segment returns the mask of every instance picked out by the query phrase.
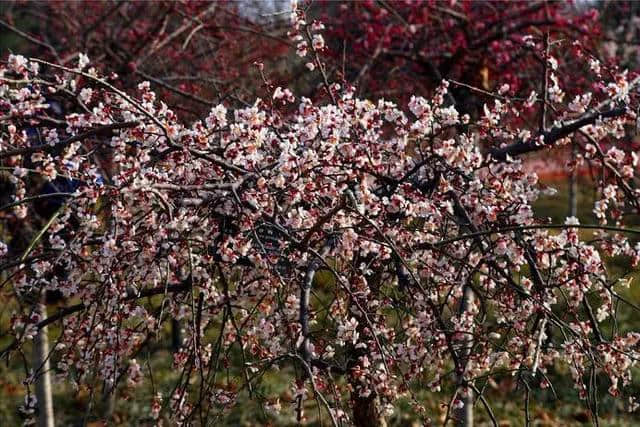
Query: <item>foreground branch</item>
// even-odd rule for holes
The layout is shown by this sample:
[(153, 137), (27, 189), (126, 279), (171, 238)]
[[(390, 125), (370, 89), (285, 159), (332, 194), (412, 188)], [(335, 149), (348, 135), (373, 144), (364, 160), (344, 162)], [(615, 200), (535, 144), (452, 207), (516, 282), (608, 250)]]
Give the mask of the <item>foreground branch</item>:
[(601, 112), (592, 113), (558, 127), (554, 127), (550, 130), (542, 133), (543, 141), (541, 142), (536, 137), (525, 141), (521, 141), (499, 148), (493, 148), (489, 150), (490, 157), (498, 161), (506, 161), (508, 157), (515, 157), (522, 154), (538, 151), (546, 147), (551, 146), (561, 139), (566, 137), (579, 130), (585, 126), (594, 124), (600, 119), (620, 117), (628, 113), (627, 107), (620, 107)]

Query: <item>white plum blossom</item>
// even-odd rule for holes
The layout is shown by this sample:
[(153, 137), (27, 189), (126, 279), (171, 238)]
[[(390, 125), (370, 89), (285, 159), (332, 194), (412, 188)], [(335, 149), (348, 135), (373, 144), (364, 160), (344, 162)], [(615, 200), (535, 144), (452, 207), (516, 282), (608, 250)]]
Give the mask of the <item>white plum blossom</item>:
[(553, 72), (550, 75), (551, 84), (548, 89), (549, 100), (554, 103), (559, 103), (563, 102), (564, 96), (565, 95), (564, 91), (560, 88), (559, 83), (557, 76)]
[(227, 110), (225, 106), (221, 104), (219, 104), (211, 110), (210, 114), (205, 121), (208, 128), (213, 129), (219, 127), (225, 127), (227, 124)]
[(91, 100), (92, 95), (93, 93), (93, 89), (89, 88), (83, 88), (80, 92), (79, 97), (82, 102), (86, 104), (88, 104)]
[(583, 94), (576, 96), (573, 101), (570, 102), (568, 107), (572, 112), (581, 113), (585, 112), (591, 101), (592, 97), (592, 93), (588, 92)]
[(318, 51), (323, 50), (325, 46), (325, 42), (323, 36), (319, 34), (314, 34), (312, 40), (312, 46), (314, 50)]
[(82, 70), (86, 68), (90, 61), (89, 57), (85, 54), (83, 53), (79, 53), (78, 56), (78, 63), (77, 68), (78, 70)]

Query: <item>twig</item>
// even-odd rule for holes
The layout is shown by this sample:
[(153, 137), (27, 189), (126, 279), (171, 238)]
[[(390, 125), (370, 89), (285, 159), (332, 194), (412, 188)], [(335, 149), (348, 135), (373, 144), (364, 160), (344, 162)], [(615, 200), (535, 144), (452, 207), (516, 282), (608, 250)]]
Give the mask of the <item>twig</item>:
[(544, 39), (544, 56), (545, 54), (543, 65), (543, 100), (541, 110), (541, 115), (540, 119), (539, 132), (543, 134), (546, 130), (546, 118), (548, 106), (549, 77), (549, 66), (550, 52), (549, 33), (547, 32)]
[(486, 399), (480, 391), (473, 383), (469, 382), (469, 384), (468, 384), (474, 391), (482, 403), (486, 410), (488, 415), (491, 420), (492, 424), (494, 427), (498, 427), (498, 423), (492, 410)]
[(205, 17), (212, 12), (217, 8), (217, 4), (215, 2), (199, 14), (190, 21), (184, 24), (171, 34), (165, 38), (159, 43), (152, 47), (146, 54), (136, 61), (136, 65), (139, 65), (143, 63), (156, 52), (161, 49), (192, 26), (194, 22), (201, 23), (201, 19)]
[(491, 230), (485, 230), (466, 234), (454, 237), (437, 242), (431, 243), (426, 242), (417, 245), (412, 249), (417, 250), (431, 249), (439, 247), (459, 241), (494, 234), (500, 234), (518, 231), (545, 229), (567, 229), (574, 228), (583, 229), (604, 230), (625, 233), (640, 234), (640, 230), (603, 225), (587, 224), (535, 224), (531, 225), (508, 226), (503, 228)]
[(547, 318), (545, 314), (540, 325), (536, 345), (534, 356), (534, 362), (531, 370), (532, 372), (532, 377), (535, 377), (538, 369), (539, 364), (540, 356), (544, 334), (545, 326), (546, 328)]
[(30, 60), (36, 62), (74, 74), (82, 76), (97, 83), (102, 86), (112, 91), (122, 98), (150, 120), (152, 122), (160, 129), (161, 129), (166, 138), (169, 143), (173, 143), (173, 142), (169, 135), (166, 126), (163, 125), (158, 118), (147, 110), (138, 102), (121, 90), (104, 80), (86, 72), (56, 64), (36, 58), (30, 58)]
[(25, 203), (36, 200), (48, 198), (53, 197), (75, 197), (73, 193), (59, 192), (54, 193), (42, 194), (23, 198), (19, 200), (4, 205), (0, 207), (0, 211), (6, 210), (19, 205)]
[(309, 46), (313, 52), (314, 56), (314, 59), (323, 79), (323, 84), (331, 99), (333, 103), (337, 105), (337, 101), (329, 83), (327, 74), (325, 70), (324, 65), (321, 60), (318, 52), (313, 46), (313, 38), (310, 30), (308, 24), (305, 28), (307, 39)]
[[(313, 281), (316, 272), (320, 266), (320, 259), (313, 259), (310, 263), (305, 274), (304, 280), (301, 284), (300, 291), (299, 321), (301, 326), (301, 334), (303, 338), (300, 348), (305, 363), (309, 364), (311, 360), (311, 353), (309, 339), (309, 315), (310, 295)], [(328, 240), (319, 254), (323, 258), (328, 255), (331, 246)]]
[(81, 141), (92, 136), (107, 135), (116, 130), (132, 128), (137, 126), (141, 123), (137, 121), (128, 121), (130, 122), (115, 123), (92, 128), (82, 133), (70, 137), (54, 145), (44, 144), (36, 146), (20, 148), (9, 150), (4, 150), (0, 151), (0, 159), (20, 155), (26, 155), (41, 151), (51, 153), (59, 150), (75, 142)]
[(208, 106), (214, 106), (216, 103), (205, 99), (198, 96), (181, 90), (167, 83), (160, 79), (156, 78), (136, 69), (135, 73), (144, 78), (166, 89), (179, 95), (201, 104)]
[(338, 427), (338, 424), (333, 413), (329, 404), (324, 396), (318, 391), (313, 378), (313, 373), (309, 364), (297, 354), (292, 354), (288, 356), (299, 360), (305, 369), (310, 379), (311, 386), (315, 396), (320, 400), (325, 407), (328, 413), (334, 427)]
[[(186, 291), (190, 289), (191, 285), (190, 281), (185, 281), (187, 282), (171, 285), (165, 288), (164, 286), (146, 289), (139, 292), (139, 293), (127, 296), (123, 301), (132, 301), (147, 297), (163, 294), (166, 292), (177, 293)], [(54, 314), (37, 323), (35, 327), (39, 330), (67, 316), (88, 308), (88, 305), (83, 303), (79, 303), (74, 305), (66, 307), (58, 311)], [(18, 340), (15, 340), (0, 352), (0, 357), (3, 357), (4, 355), (18, 346)]]
[(488, 153), (491, 159), (499, 161), (505, 161), (508, 156), (512, 157), (531, 152), (538, 151), (548, 146), (552, 145), (557, 141), (570, 135), (585, 126), (593, 124), (598, 120), (602, 119), (619, 117), (628, 113), (627, 107), (618, 107), (606, 111), (589, 113), (580, 118), (558, 127), (554, 127), (548, 131), (542, 133), (543, 140), (541, 143), (537, 136), (527, 140), (514, 143), (501, 148), (491, 148)]
[(4, 20), (0, 20), (0, 26), (2, 26), (13, 32), (23, 38), (35, 44), (45, 48), (51, 51), (58, 61), (60, 59), (56, 50), (53, 46), (45, 42), (41, 41), (26, 33), (11, 25)]

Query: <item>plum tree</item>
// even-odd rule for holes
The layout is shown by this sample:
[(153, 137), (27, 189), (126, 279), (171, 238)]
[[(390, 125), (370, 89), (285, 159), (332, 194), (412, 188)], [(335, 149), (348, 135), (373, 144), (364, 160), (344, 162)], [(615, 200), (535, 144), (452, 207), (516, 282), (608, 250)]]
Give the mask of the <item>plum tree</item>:
[[(551, 32), (526, 35), (521, 42), (543, 62), (537, 74), (541, 91), (530, 81), (502, 83), (493, 87), (463, 83), (484, 102), (477, 112), (462, 112), (450, 81), (441, 76), (428, 95), (415, 93), (403, 104), (359, 97), (357, 87), (334, 75), (325, 24), (306, 17), (303, 8), (294, 10), (287, 40), (317, 86), (312, 99), (278, 83), (263, 64), (256, 67), (262, 97), (248, 103), (216, 102), (200, 117), (174, 111), (146, 82), (100, 70), (83, 53), (66, 62), (12, 55), (0, 67), (0, 163), (10, 182), (11, 200), (0, 208), (3, 238), (21, 224), (35, 224), (36, 200), (54, 204), (23, 251), (16, 253), (0, 243), (0, 268), (13, 315), (0, 356), (17, 361), (40, 330), (59, 324), (48, 359), (59, 378), (92, 389), (98, 380), (106, 390), (149, 385), (148, 415), (151, 422), (201, 426), (225, 416), (247, 394), (281, 422), (327, 421), (332, 424), (383, 425), (403, 398), (426, 424), (432, 417), (418, 393), (447, 393), (445, 422), (471, 423), (470, 410), (477, 402), (497, 426), (487, 389), (491, 383), (507, 377), (519, 385), (528, 425), (533, 389), (554, 391), (554, 379), (564, 368), (597, 423), (603, 380), (609, 394), (636, 410), (633, 370), (640, 355), (640, 332), (619, 327), (618, 317), (638, 309), (623, 289), (640, 257), (633, 220), (638, 210), (638, 158), (631, 143), (638, 120), (638, 76), (610, 61), (600, 61), (582, 40), (561, 39)], [(591, 162), (596, 168), (594, 222), (582, 224), (574, 216), (555, 223), (535, 215), (533, 205), (544, 191), (535, 172), (524, 167), (529, 153), (551, 154), (571, 143), (576, 147), (576, 162)], [(173, 353), (171, 382), (161, 383), (140, 356), (162, 338), (164, 325), (178, 320), (183, 329), (179, 348)], [(31, 387), (44, 370), (25, 362), (26, 415), (38, 408)], [(46, 290), (62, 293), (64, 301), (42, 313), (37, 302)], [(277, 375), (289, 384), (289, 393), (271, 391), (265, 378)], [(621, 274), (608, 268), (609, 257), (625, 257), (629, 267)], [(61, 106), (60, 117), (51, 117), (53, 96)], [(209, 9), (208, 2), (175, 6)]]

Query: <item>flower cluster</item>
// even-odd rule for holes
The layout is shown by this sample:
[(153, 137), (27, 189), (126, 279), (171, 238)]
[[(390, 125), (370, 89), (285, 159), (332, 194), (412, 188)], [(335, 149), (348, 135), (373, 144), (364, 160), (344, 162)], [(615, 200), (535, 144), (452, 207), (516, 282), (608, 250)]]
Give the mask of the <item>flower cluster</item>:
[[(316, 104), (303, 96), (293, 111), (294, 96), (290, 89), (276, 88), (272, 97), (232, 111), (222, 104), (213, 107), (205, 119), (186, 124), (143, 83), (132, 93), (121, 92), (100, 75), (79, 70), (49, 64), (48, 74), (39, 74), (38, 64), (13, 55), (0, 69), (0, 109), (8, 118), (2, 129), (1, 161), (8, 166), (15, 193), (11, 208), (16, 221), (34, 214), (29, 201), (35, 180), (52, 183), (63, 178), (76, 185), (72, 192), (55, 192), (60, 204), (43, 231), (45, 237), (11, 268), (14, 291), (21, 299), (43, 290), (58, 291), (75, 304), (45, 320), (26, 304), (14, 316), (12, 332), (17, 347), (48, 323), (60, 320), (63, 325), (53, 359), (57, 373), (81, 384), (97, 376), (113, 387), (124, 377), (129, 388), (143, 382), (145, 373), (134, 358), (147, 340), (157, 337), (169, 317), (181, 325), (184, 335), (173, 357), (173, 368), (181, 374), (170, 395), (154, 395), (149, 414), (157, 420), (165, 402), (175, 423), (188, 424), (203, 401), (223, 412), (232, 407), (240, 391), (234, 383), (206, 382), (223, 367), (248, 389), (262, 376), (253, 373), (275, 372), (288, 363), (301, 367), (292, 393), (301, 415), (302, 400), (318, 398), (332, 416), (344, 417), (344, 401), (379, 402), (381, 414), (389, 414), (398, 398), (411, 395), (414, 377), (437, 391), (452, 383), (465, 395), (476, 378), (549, 371), (557, 363), (570, 364), (578, 390), (586, 388), (585, 371), (601, 368), (610, 378), (612, 395), (629, 385), (638, 354), (638, 334), (603, 333), (600, 325), (612, 316), (619, 296), (610, 284), (602, 254), (639, 256), (625, 235), (600, 232), (595, 241), (583, 240), (576, 219), (550, 226), (533, 215), (532, 205), (541, 193), (535, 173), (526, 171), (518, 154), (560, 144), (577, 125), (598, 144), (618, 141), (620, 129), (636, 121), (630, 108), (615, 110), (604, 98), (612, 89), (581, 95), (564, 110), (574, 122), (558, 125), (542, 139), (535, 129), (512, 126), (527, 100), (496, 99), (476, 122), (449, 103), (449, 82), (443, 82), (431, 98), (413, 97), (406, 110), (384, 99), (376, 102), (356, 97), (354, 87), (331, 85), (337, 102)], [(621, 230), (629, 191), (612, 171), (600, 182), (603, 198), (595, 204), (603, 225), (612, 217)], [(612, 146), (605, 154), (599, 145), (583, 153), (615, 168), (635, 177), (637, 158)], [(45, 118), (53, 95), (80, 98), (85, 106), (65, 116), (62, 125)], [(634, 103), (631, 84), (622, 73), (615, 78), (615, 102)], [(265, 405), (273, 412), (288, 406), (276, 396), (265, 396)], [(318, 33), (311, 36), (314, 51), (324, 48)], [(551, 86), (552, 101), (559, 104), (564, 98)], [(593, 103), (605, 103), (600, 112), (588, 109)]]

